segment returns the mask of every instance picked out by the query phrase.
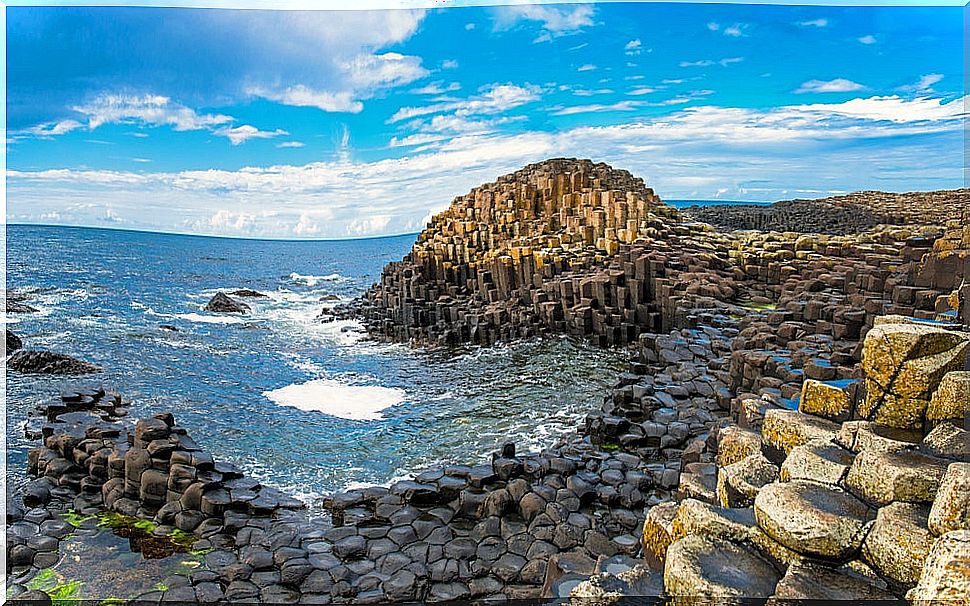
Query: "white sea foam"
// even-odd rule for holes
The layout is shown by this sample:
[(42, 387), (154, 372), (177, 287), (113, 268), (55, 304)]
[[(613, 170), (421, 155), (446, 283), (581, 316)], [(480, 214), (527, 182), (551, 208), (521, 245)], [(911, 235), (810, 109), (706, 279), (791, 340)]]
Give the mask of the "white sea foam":
[(316, 285), (322, 281), (339, 281), (345, 279), (340, 274), (336, 273), (321, 276), (307, 275), (302, 275), (294, 272), (289, 275), (290, 280), (294, 282), (304, 284), (311, 287)]
[(193, 322), (219, 324), (238, 324), (247, 321), (242, 318), (231, 316), (219, 316), (198, 314), (198, 313), (177, 314), (171, 316), (168, 314), (156, 314), (163, 317), (174, 317)]
[(299, 384), (294, 384), (274, 390), (263, 392), (265, 396), (278, 405), (294, 407), (306, 411), (316, 411), (345, 419), (360, 420), (378, 420), (382, 418), (380, 412), (403, 401), (406, 394), (403, 390), (378, 386), (349, 385), (332, 379), (317, 379)]

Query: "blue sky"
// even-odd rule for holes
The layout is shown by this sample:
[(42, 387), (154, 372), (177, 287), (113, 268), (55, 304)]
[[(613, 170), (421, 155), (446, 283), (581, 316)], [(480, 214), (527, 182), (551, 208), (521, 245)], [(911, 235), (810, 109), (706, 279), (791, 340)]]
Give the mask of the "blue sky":
[(557, 156), (587, 157), (633, 171), (665, 198), (777, 200), (869, 189), (904, 191), (963, 187), (962, 8), (845, 7), (635, 3), (603, 3), (372, 11), (275, 11), (210, 9), (7, 7), (7, 220), (242, 236), (298, 238), (357, 237), (417, 231), (457, 195), (527, 163)]

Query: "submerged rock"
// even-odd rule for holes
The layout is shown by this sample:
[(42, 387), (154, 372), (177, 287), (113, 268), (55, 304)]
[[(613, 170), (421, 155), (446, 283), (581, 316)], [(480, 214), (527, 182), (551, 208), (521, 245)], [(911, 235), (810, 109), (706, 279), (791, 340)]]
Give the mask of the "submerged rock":
[(205, 311), (221, 313), (246, 313), (251, 309), (248, 305), (234, 300), (224, 293), (220, 291), (215, 294), (205, 306)]
[(6, 331), (6, 351), (9, 353), (22, 348), (23, 344), (22, 339), (8, 329)]
[(85, 374), (101, 372), (101, 368), (91, 363), (62, 354), (48, 351), (19, 350), (7, 359), (7, 367), (12, 370), (25, 373), (58, 374)]
[(268, 298), (268, 295), (251, 289), (247, 289), (238, 289), (230, 292), (231, 295), (239, 297), (262, 298)]

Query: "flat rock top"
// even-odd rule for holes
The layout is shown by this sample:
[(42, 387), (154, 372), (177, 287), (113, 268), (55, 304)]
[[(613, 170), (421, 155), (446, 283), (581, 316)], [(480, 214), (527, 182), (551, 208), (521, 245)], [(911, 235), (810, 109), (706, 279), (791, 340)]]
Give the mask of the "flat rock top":
[(768, 597), (773, 593), (780, 576), (774, 567), (755, 553), (735, 543), (712, 539), (699, 535), (689, 535), (674, 543), (668, 550), (664, 574), (665, 589), (668, 595), (702, 597), (743, 597), (747, 598)]

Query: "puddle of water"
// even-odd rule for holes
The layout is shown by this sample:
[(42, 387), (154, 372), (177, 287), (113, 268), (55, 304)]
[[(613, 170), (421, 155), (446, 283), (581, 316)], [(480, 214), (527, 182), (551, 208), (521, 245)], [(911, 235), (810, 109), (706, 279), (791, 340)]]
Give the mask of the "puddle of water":
[(96, 600), (108, 606), (113, 602), (132, 598), (147, 592), (167, 589), (161, 581), (173, 575), (188, 575), (197, 570), (204, 568), (203, 553), (191, 550), (191, 545), (197, 538), (192, 534), (177, 532), (173, 535), (156, 536), (151, 533), (155, 526), (149, 522), (111, 513), (104, 513), (97, 516), (80, 517), (69, 513), (64, 517), (78, 529), (59, 544), (61, 557), (56, 565), (41, 571), (27, 583), (28, 588), (45, 590), (51, 596), (55, 604), (78, 604), (80, 600)]

